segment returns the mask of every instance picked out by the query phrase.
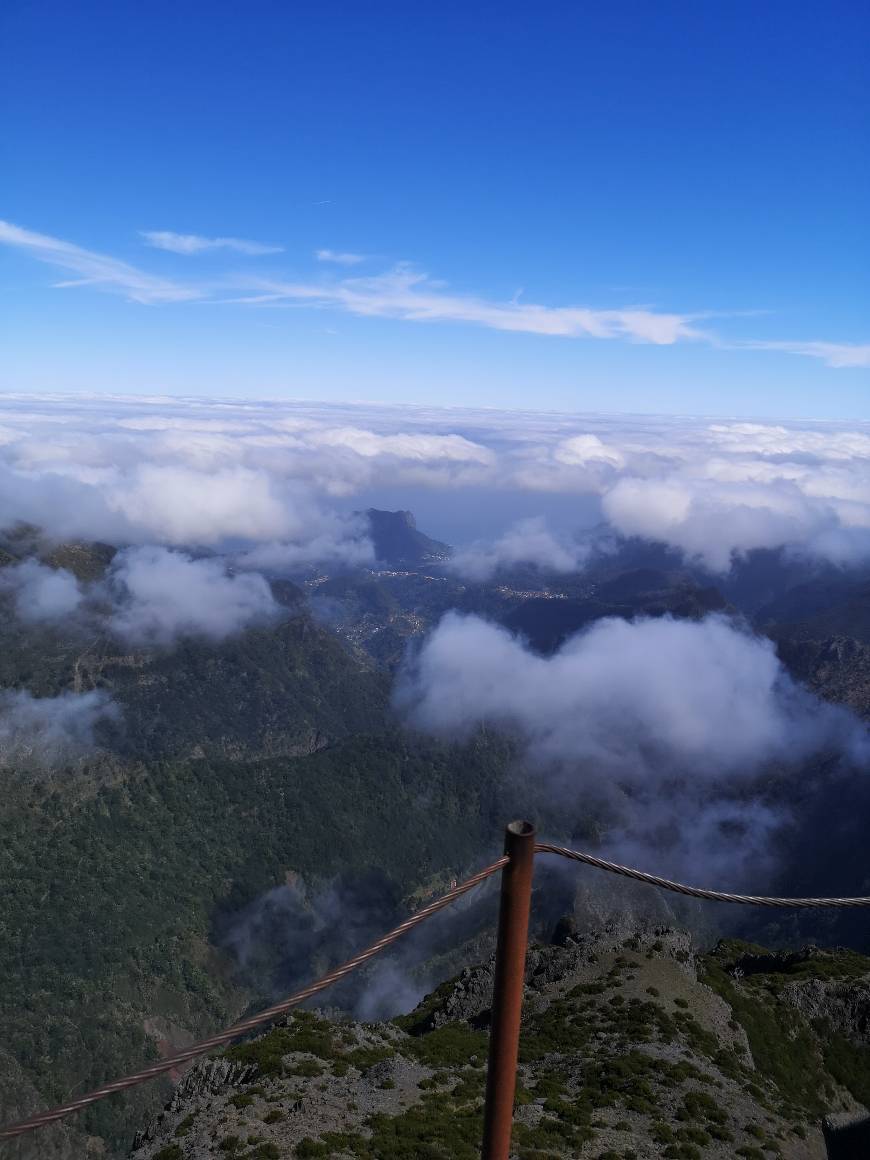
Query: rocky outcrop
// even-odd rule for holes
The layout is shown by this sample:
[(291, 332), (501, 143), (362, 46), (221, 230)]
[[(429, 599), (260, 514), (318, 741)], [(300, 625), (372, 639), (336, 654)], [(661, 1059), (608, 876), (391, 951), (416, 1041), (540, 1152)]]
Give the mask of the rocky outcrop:
[[(532, 947), (528, 956), (514, 1135), (515, 1156), (686, 1158), (706, 1160), (777, 1156), (785, 1160), (822, 1160), (826, 1155), (821, 1112), (800, 1105), (801, 1090), (825, 1095), (828, 1116), (864, 1114), (852, 1095), (821, 1067), (824, 1044), (812, 1031), (818, 1004), (859, 1014), (830, 979), (795, 979), (807, 1016), (794, 1004), (794, 995), (770, 991), (766, 975), (755, 980), (727, 974), (727, 955), (698, 956), (686, 934), (669, 928), (638, 929), (627, 935), (616, 925), (575, 935), (562, 931), (561, 945)], [(312, 1156), (375, 1160), (384, 1155), (472, 1156), (478, 1149), (492, 978), (492, 961), (466, 970), (428, 996), (415, 1011), (388, 1024), (360, 1024), (302, 1012), (271, 1031), (192, 1071), (162, 1115), (136, 1141), (131, 1160), (205, 1160), (217, 1154), (250, 1158)], [(782, 1024), (785, 1059), (769, 1059), (770, 1027)], [(234, 1069), (252, 1065), (253, 1075)]]
[(831, 980), (809, 979), (786, 984), (781, 991), (782, 998), (798, 1010), (811, 1021), (821, 1021), (843, 1034), (849, 1041), (863, 1047), (870, 1047), (870, 983), (866, 980)]
[(161, 1138), (162, 1130), (167, 1123), (176, 1120), (182, 1110), (187, 1116), (194, 1110), (207, 1108), (209, 1097), (220, 1091), (225, 1092), (230, 1089), (240, 1088), (254, 1077), (257, 1071), (256, 1065), (251, 1063), (237, 1063), (220, 1057), (202, 1061), (187, 1072), (178, 1085), (169, 1104), (157, 1116), (147, 1128), (136, 1134), (133, 1146), (134, 1152)]

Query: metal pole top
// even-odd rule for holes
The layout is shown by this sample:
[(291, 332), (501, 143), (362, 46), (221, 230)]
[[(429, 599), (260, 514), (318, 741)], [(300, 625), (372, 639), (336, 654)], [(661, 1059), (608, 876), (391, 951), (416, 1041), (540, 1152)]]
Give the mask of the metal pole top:
[(506, 825), (506, 834), (513, 838), (529, 838), (534, 836), (536, 831), (534, 824), (528, 821), (522, 820), (515, 820)]

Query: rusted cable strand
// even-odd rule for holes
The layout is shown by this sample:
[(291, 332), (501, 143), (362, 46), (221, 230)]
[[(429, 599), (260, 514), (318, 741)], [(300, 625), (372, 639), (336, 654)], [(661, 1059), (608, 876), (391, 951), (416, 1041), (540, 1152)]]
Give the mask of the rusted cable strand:
[(754, 896), (728, 893), (690, 886), (615, 863), (581, 852), (547, 843), (536, 843), (535, 853), (550, 853), (589, 865), (643, 883), (688, 896), (707, 900), (746, 905), (781, 908), (870, 908), (870, 897), (839, 897), (817, 898)]
[(509, 860), (503, 856), (414, 914), (367, 948), (307, 987), (295, 992), (280, 1002), (210, 1037), (181, 1050), (131, 1075), (105, 1084), (78, 1098), (0, 1129), (0, 1140), (11, 1139), (59, 1120), (111, 1095), (141, 1084), (184, 1063), (230, 1042), (247, 1032), (268, 1023), (337, 982), (389, 947), (414, 928), (454, 902), (503, 868)]

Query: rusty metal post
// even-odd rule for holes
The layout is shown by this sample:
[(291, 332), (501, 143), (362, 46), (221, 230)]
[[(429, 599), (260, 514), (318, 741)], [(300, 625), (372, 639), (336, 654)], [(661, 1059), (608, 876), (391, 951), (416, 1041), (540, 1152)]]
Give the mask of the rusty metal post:
[(511, 860), (503, 869), (491, 1016), (482, 1155), (482, 1160), (509, 1160), (521, 1015), (534, 857), (535, 829), (530, 822), (514, 821), (506, 827), (504, 850)]

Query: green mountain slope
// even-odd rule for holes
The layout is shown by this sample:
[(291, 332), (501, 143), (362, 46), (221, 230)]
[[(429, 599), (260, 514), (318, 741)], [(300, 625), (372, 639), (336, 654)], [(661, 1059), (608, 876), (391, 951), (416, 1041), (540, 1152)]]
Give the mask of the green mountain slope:
[[(0, 886), (4, 899), (0, 958), (0, 1039), (47, 1102), (125, 1071), (156, 1055), (160, 1038), (172, 1039), (221, 1025), (241, 1010), (247, 995), (231, 980), (229, 964), (208, 942), (215, 911), (233, 911), (292, 874), (315, 880), (378, 867), (403, 893), (444, 868), (464, 869), (494, 832), (492, 797), (502, 753), (479, 746), (459, 752), (437, 747), (410, 747), (400, 736), (384, 733), (359, 737), (303, 757), (248, 762), (206, 759), (181, 763), (154, 762), (101, 785), (21, 783), (8, 787), (0, 819)], [(80, 1126), (119, 1145), (158, 1097), (153, 1086), (118, 1104), (106, 1102), (82, 1117)]]

